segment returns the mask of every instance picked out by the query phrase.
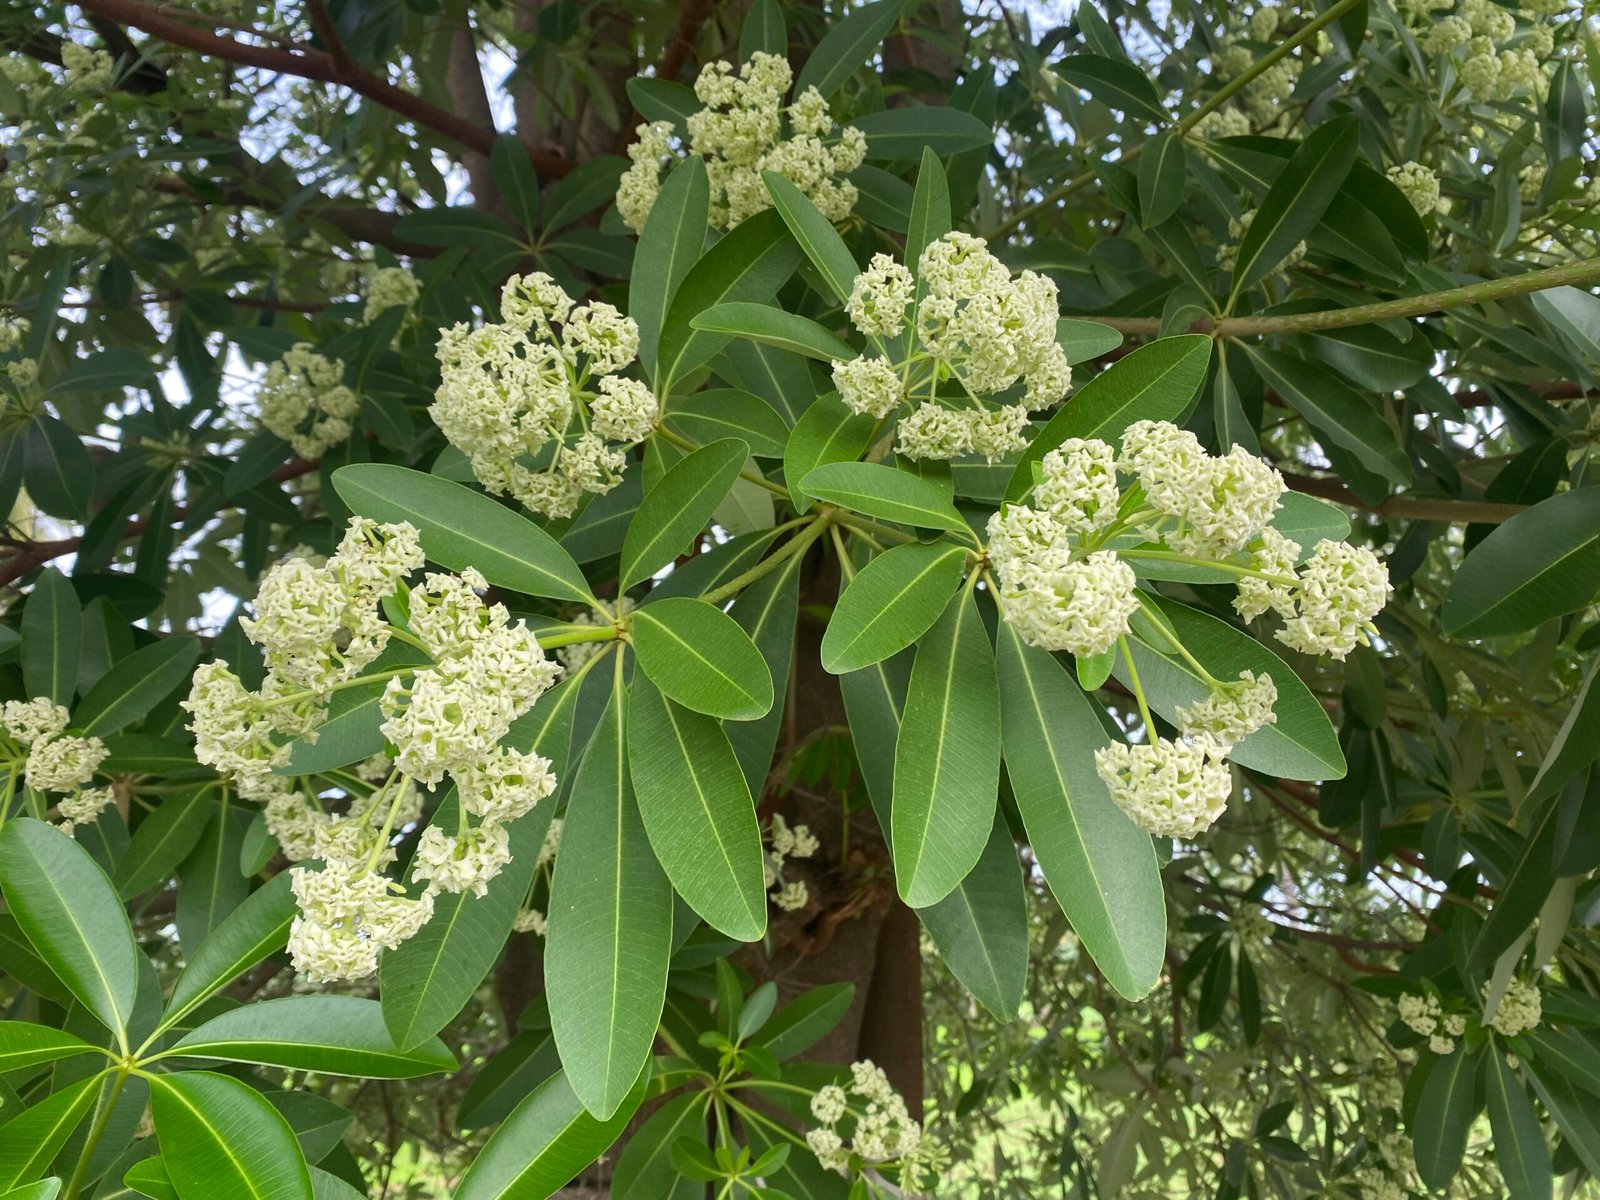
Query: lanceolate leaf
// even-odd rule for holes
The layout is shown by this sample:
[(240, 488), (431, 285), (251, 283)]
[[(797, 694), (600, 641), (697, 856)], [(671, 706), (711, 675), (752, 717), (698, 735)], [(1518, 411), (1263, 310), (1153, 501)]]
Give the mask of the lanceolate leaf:
[(1436, 1190), (1446, 1189), (1460, 1167), (1473, 1120), (1478, 1110), (1475, 1075), (1482, 1055), (1458, 1046), (1452, 1053), (1437, 1060), (1429, 1070), (1410, 1126), (1419, 1176), (1426, 1185)]
[(402, 1079), (455, 1069), (455, 1059), (436, 1037), (404, 1050), (389, 1037), (378, 1002), (342, 995), (305, 995), (257, 1002), (220, 1014), (185, 1036), (173, 1048), (173, 1053), (186, 1057), (261, 1064), (328, 1074)]
[[(672, 938), (672, 890), (647, 840), (629, 776), (623, 687), (619, 679), (573, 782), (551, 893), (545, 972), (553, 1030), (566, 1075), (585, 1108), (605, 1122), (621, 1110), (648, 1059), (663, 1006)], [(472, 1192), (465, 1184), (457, 1199), (502, 1192)], [(486, 1150), (473, 1172), (490, 1156)]]
[(1254, 216), (1240, 244), (1234, 272), (1233, 295), (1265, 276), (1311, 232), (1351, 169), (1356, 153), (1359, 122), (1353, 115), (1327, 121), (1314, 129), (1278, 174)]
[(824, 668), (837, 675), (873, 664), (911, 645), (929, 629), (947, 607), (960, 578), (968, 551), (947, 541), (928, 544), (911, 543), (893, 548), (871, 561), (846, 588), (834, 610), (822, 642), (821, 653)]
[(880, 50), (882, 44), (899, 19), (902, 7), (900, 0), (877, 0), (853, 11), (838, 21), (811, 51), (794, 84), (794, 94), (798, 95), (813, 86), (826, 98), (831, 97), (834, 92)]
[(597, 1119), (586, 1110), (564, 1071), (551, 1076), (521, 1103), (479, 1153), (455, 1193), (455, 1200), (543, 1200), (559, 1190), (612, 1145), (644, 1100), (650, 1073), (644, 1069), (607, 1117)]
[[(789, 680), (795, 645), (803, 555), (793, 555), (779, 568), (740, 594), (729, 614), (745, 630), (762, 655), (774, 684)], [(771, 767), (781, 725), (785, 717), (787, 694), (778, 694), (767, 714), (755, 720), (723, 725), (753, 795), (759, 795)]]
[(40, 1179), (48, 1170), (57, 1153), (92, 1108), (101, 1082), (100, 1077), (89, 1077), (61, 1088), (0, 1125), (0, 1188), (11, 1188)]
[(832, 291), (834, 300), (842, 303), (850, 295), (858, 266), (834, 227), (796, 185), (786, 177), (773, 172), (764, 172), (763, 179), (775, 207), (795, 240)]
[(701, 600), (673, 596), (640, 608), (633, 618), (632, 632), (640, 669), (664, 695), (695, 712), (735, 720), (751, 720), (766, 714), (773, 705), (773, 682), (766, 663), (750, 638), (729, 615)]
[(87, 1053), (101, 1053), (100, 1049), (69, 1033), (26, 1021), (2, 1020), (0, 1024), (0, 1071), (10, 1071)]
[(766, 304), (730, 303), (714, 306), (695, 316), (691, 322), (693, 329), (741, 337), (828, 363), (854, 358), (857, 352), (834, 333), (808, 318)]
[(703, 1092), (689, 1091), (661, 1105), (630, 1138), (618, 1160), (611, 1186), (613, 1200), (688, 1200), (704, 1191), (702, 1184), (681, 1178), (672, 1162), (672, 1148), (680, 1137), (700, 1139), (703, 1135), (707, 1104)]
[(160, 1028), (177, 1025), (185, 1016), (244, 971), (284, 946), (297, 906), (290, 888), (291, 876), (284, 871), (257, 890), (225, 917), (192, 955), (173, 988)]
[(715, 719), (684, 709), (660, 694), (648, 679), (635, 676), (628, 716), (628, 751), (640, 810), (653, 850), (678, 894), (713, 927), (744, 942), (759, 940), (766, 930), (766, 907), (761, 838), (750, 791), (728, 739)]
[(971, 114), (954, 107), (915, 106), (882, 110), (857, 116), (852, 123), (866, 135), (868, 159), (895, 161), (916, 161), (926, 149), (946, 156), (991, 145), (993, 134), (988, 125)]
[(1137, 420), (1177, 420), (1188, 407), (1204, 380), (1213, 345), (1209, 336), (1195, 334), (1163, 338), (1142, 347), (1112, 365), (1070, 397), (1024, 451), (1006, 489), (1005, 500), (1018, 503), (1033, 487), (1032, 464), (1071, 438), (1097, 438), (1118, 446), (1123, 431)]
[(339, 468), (333, 476), (335, 490), (354, 512), (381, 522), (408, 522), (419, 530), (422, 547), (430, 559), (454, 571), (474, 566), (492, 584), (518, 592), (581, 604), (592, 602), (586, 580), (567, 552), (538, 525), (481, 493), (440, 477), (389, 464), (363, 463)]
[(138, 989), (138, 953), (127, 914), (109, 879), (81, 846), (50, 826), (30, 818), (13, 817), (0, 832), (0, 882), (10, 911), (41, 957), (92, 1015), (123, 1040)]
[(1381, 412), (1371, 400), (1342, 383), (1325, 368), (1289, 354), (1247, 345), (1247, 352), (1265, 381), (1275, 388), (1318, 434), (1351, 453), (1365, 466), (1397, 484), (1408, 484), (1412, 478), (1409, 461)]
[(835, 462), (817, 467), (804, 477), (801, 483), (807, 494), (879, 519), (932, 529), (966, 531), (967, 525), (943, 492), (934, 485), (908, 472), (881, 464), (860, 462)]
[(49, 567), (39, 576), (24, 606), (21, 626), (22, 640), (21, 654), (23, 679), (29, 698), (44, 697), (70, 707), (77, 680), (82, 642), (81, 606), (70, 582), (57, 570)]
[(946, 964), (967, 989), (998, 1019), (1009, 1022), (1016, 1014), (1023, 996), (1029, 957), (1028, 915), (1018, 851), (1001, 813), (997, 812), (994, 827), (977, 865), (946, 898), (918, 912)]
[(1008, 624), (1001, 622), (997, 635), (1006, 767), (1030, 843), (1054, 896), (1107, 981), (1121, 994), (1133, 999), (1148, 993), (1160, 976), (1166, 942), (1165, 900), (1151, 836), (1134, 826), (1111, 798), (1094, 768), (1092, 752), (1111, 741), (1079, 686), (1049, 653), (1024, 644)]
[(309, 1170), (290, 1126), (259, 1092), (231, 1077), (198, 1071), (155, 1077), (152, 1081), (152, 1107), (156, 1134), (167, 1170), (181, 1200), (226, 1196), (240, 1200), (314, 1200)]
[(1000, 712), (993, 649), (969, 588), (952, 597), (944, 614), (918, 645), (895, 754), (892, 812), (892, 840), (897, 886), (902, 899), (913, 907), (924, 907), (945, 898), (976, 864), (992, 824), (998, 792)]
[(914, 273), (924, 248), (950, 231), (952, 219), (949, 185), (939, 157), (931, 147), (923, 147), (912, 204), (904, 257), (907, 265)]
[(745, 441), (751, 454), (759, 458), (782, 458), (790, 430), (776, 409), (760, 397), (734, 389), (713, 389), (674, 401), (663, 422), (667, 427), (702, 446), (727, 437)]
[(663, 322), (673, 297), (686, 274), (704, 249), (708, 221), (709, 185), (703, 160), (692, 155), (678, 165), (663, 184), (639, 238), (629, 290), (629, 313), (639, 327), (639, 360), (654, 379), (657, 368), (657, 351)]
[(178, 636), (162, 639), (140, 649), (118, 662), (99, 681), (78, 706), (74, 714), (74, 724), (88, 735), (102, 736), (119, 731), (151, 710), (188, 678), (201, 650), (199, 640), (189, 637)]
[(1591, 604), (1600, 588), (1600, 487), (1589, 486), (1553, 496), (1500, 525), (1465, 558), (1447, 596), (1442, 615), (1445, 632), (1457, 638), (1483, 637), (1525, 632), (1548, 620)]
[(1140, 121), (1164, 122), (1168, 117), (1153, 86), (1143, 71), (1128, 62), (1094, 54), (1077, 54), (1062, 59), (1055, 66), (1056, 73), (1081, 88), (1109, 107), (1125, 112), (1130, 118)]
[(1521, 1081), (1508, 1063), (1505, 1051), (1497, 1044), (1491, 1044), (1486, 1051), (1486, 1088), (1491, 1129), (1493, 1133), (1495, 1158), (1511, 1200), (1550, 1200), (1553, 1189), (1553, 1169), (1539, 1119)]
[(744, 442), (729, 438), (701, 447), (677, 463), (649, 490), (628, 529), (621, 552), (620, 586), (624, 589), (642, 581), (688, 548), (693, 538), (702, 531), (736, 479), (749, 454)]
[(819, 398), (800, 416), (790, 436), (784, 455), (784, 472), (796, 508), (802, 512), (812, 504), (812, 498), (799, 487), (799, 481), (822, 464), (854, 461), (865, 451), (876, 424), (871, 416), (851, 411), (834, 393)]

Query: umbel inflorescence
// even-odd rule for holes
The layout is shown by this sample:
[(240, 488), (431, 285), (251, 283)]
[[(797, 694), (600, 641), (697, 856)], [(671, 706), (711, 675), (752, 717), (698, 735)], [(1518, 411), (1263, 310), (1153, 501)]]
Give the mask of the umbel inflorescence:
[[(200, 667), (187, 700), (199, 760), (216, 768), (248, 800), (264, 803), (267, 826), (290, 857), (322, 863), (292, 868), (293, 889), (300, 907), (288, 943), (296, 969), (312, 980), (360, 979), (375, 971), (379, 950), (398, 946), (428, 921), (437, 892), (480, 894), (510, 860), (506, 826), (553, 792), (555, 784), (547, 759), (499, 745), (512, 726), (556, 680), (562, 668), (546, 658), (531, 629), (476, 594), (486, 586), (476, 571), (428, 574), (419, 587), (408, 588), (405, 580), (425, 562), (414, 527), (353, 518), (336, 553), (322, 563), (305, 554), (292, 556), (265, 574), (245, 633), (262, 649), (267, 672), (259, 688), (249, 690), (222, 660)], [(384, 681), (382, 734), (395, 754), (356, 774), (345, 811), (334, 814), (286, 773), (294, 741), (313, 742), (335, 691), (354, 686), (377, 686)], [(422, 817), (424, 794), (449, 778), (458, 798), (452, 825), (432, 824), (419, 835), (408, 891), (383, 872), (396, 856), (393, 836)], [(427, 656), (421, 664), (379, 669), (373, 665), (392, 640), (404, 641)], [(385, 599), (406, 616), (403, 627), (384, 619)]]
[(637, 358), (639, 338), (636, 322), (605, 302), (578, 305), (549, 275), (537, 273), (509, 278), (501, 294), (501, 320), (475, 329), (463, 322), (441, 332), (437, 349), (442, 378), (429, 414), (452, 444), (469, 457), (476, 477), (493, 494), (509, 495), (536, 512), (558, 518), (572, 515), (584, 493), (605, 493), (620, 482), (627, 447), (650, 435), (658, 414), (657, 400), (645, 385), (621, 375)]
[(67, 708), (43, 696), (26, 701), (7, 701), (0, 710), (0, 750), (10, 762), (5, 795), (7, 806), (13, 796), (19, 771), (26, 786), (34, 796), (58, 795), (59, 828), (70, 835), (76, 826), (92, 823), (115, 798), (111, 787), (87, 788), (109, 752), (101, 738), (67, 733), (72, 716)]
[(913, 459), (948, 459), (975, 452), (994, 462), (1026, 445), (1029, 414), (1056, 406), (1065, 396), (1071, 382), (1071, 368), (1057, 338), (1057, 287), (1051, 279), (1027, 270), (1014, 277), (979, 238), (954, 231), (929, 244), (919, 255), (915, 273), (881, 253), (856, 277), (846, 307), (851, 323), (868, 339), (869, 349), (859, 357), (834, 365), (832, 378), (846, 406), (884, 421), (898, 419), (896, 450)]
[[(1299, 652), (1342, 659), (1368, 638), (1390, 591), (1386, 569), (1371, 550), (1324, 539), (1302, 563), (1301, 547), (1270, 525), (1286, 488), (1280, 473), (1241, 447), (1211, 456), (1193, 434), (1167, 422), (1140, 421), (1125, 430), (1120, 453), (1103, 440), (1073, 438), (1043, 457), (1029, 504), (1007, 504), (989, 520), (987, 558), (996, 578), (1001, 615), (1029, 644), (1089, 659), (1121, 651), (1129, 660), (1130, 681), (1144, 721), (1146, 742), (1110, 745), (1096, 753), (1096, 767), (1114, 799), (1138, 825), (1160, 836), (1191, 837), (1208, 827), (1223, 813), (1233, 785), (1226, 757), (1236, 744), (1275, 719), (1276, 686), (1268, 675), (1243, 672), (1236, 680), (1218, 680), (1188, 653), (1159, 611), (1138, 588), (1137, 563), (1185, 563), (1219, 568), (1237, 581), (1236, 610), (1248, 620), (1273, 612), (1284, 621), (1276, 638)], [(1178, 739), (1157, 738), (1127, 643), (1136, 615), (1210, 686), (1206, 699), (1177, 711)]]
[[(736, 72), (725, 60), (705, 64), (696, 81), (695, 92), (703, 107), (687, 118), (688, 152), (703, 156), (710, 185), (710, 224), (717, 229), (729, 229), (772, 204), (761, 176), (769, 170), (790, 180), (828, 219), (839, 223), (851, 214), (859, 193), (847, 176), (865, 160), (866, 140), (860, 129), (846, 125), (831, 139), (834, 123), (824, 96), (809, 86), (785, 109), (793, 75), (786, 59), (758, 51)], [(659, 121), (643, 126), (629, 151), (632, 165), (622, 177), (616, 199), (618, 213), (629, 228), (641, 231), (660, 191), (663, 168), (681, 157), (670, 122)]]

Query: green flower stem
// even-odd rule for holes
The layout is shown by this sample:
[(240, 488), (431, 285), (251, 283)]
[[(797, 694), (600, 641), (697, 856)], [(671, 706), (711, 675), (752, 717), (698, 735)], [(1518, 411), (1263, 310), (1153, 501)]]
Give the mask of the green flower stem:
[(1170, 551), (1135, 549), (1117, 550), (1118, 557), (1148, 559), (1154, 561), (1163, 561), (1216, 569), (1241, 576), (1261, 579), (1282, 586), (1294, 586), (1298, 584), (1298, 579), (1218, 560), (1200, 559)]
[(307, 689), (277, 697), (267, 703), (266, 707), (272, 708), (378, 682), (416, 671), (424, 668), (415, 664), (411, 664), (378, 671), (339, 681), (320, 691)]
[(1222, 686), (1222, 681), (1213, 676), (1204, 665), (1197, 661), (1177, 637), (1162, 614), (1141, 594), (1135, 594), (1140, 608), (1161, 633), (1166, 641), (1192, 669), (1214, 689)]
[(741, 591), (762, 578), (795, 554), (802, 553), (831, 525), (828, 515), (819, 515), (811, 519), (804, 529), (775, 552), (735, 578), (701, 597), (707, 603), (718, 604)]
[[(784, 499), (788, 499), (790, 494), (787, 488), (770, 480), (755, 472), (741, 469), (738, 477), (755, 484)], [(682, 436), (663, 426), (656, 426), (653, 436), (660, 436), (664, 441), (686, 451), (691, 452), (702, 448), (701, 444)]]
[(80, 1196), (91, 1160), (105, 1132), (132, 1067), (120, 1066), (115, 1068), (108, 1067), (100, 1074), (115, 1073), (110, 1094), (97, 1112), (64, 1194), (64, 1200), (76, 1200)]
[(540, 634), (536, 639), (543, 650), (584, 643), (615, 640), (620, 634), (615, 625), (571, 625), (560, 627), (557, 631)]
[(1118, 644), (1128, 669), (1130, 689), (1133, 694), (1145, 728), (1148, 741), (1153, 744), (1157, 737), (1156, 730), (1132, 654), (1129, 639), (1124, 635), (1118, 639)]
[(804, 1139), (788, 1127), (730, 1096), (726, 1096), (726, 1103), (746, 1121), (762, 1126), (803, 1149), (810, 1150)]
[[(1175, 128), (1179, 136), (1185, 135), (1206, 116), (1218, 109), (1236, 94), (1306, 41), (1356, 7), (1365, 0), (1341, 0), (1253, 63), (1243, 72), (1228, 82), (1200, 106), (1177, 122)], [(1052, 206), (1099, 177), (1092, 168), (1042, 196), (1039, 200), (1020, 209), (1012, 216), (984, 235), (989, 240), (1007, 236), (1036, 214)], [(1118, 160), (1118, 165), (1126, 165), (1140, 157), (1146, 141), (1128, 147)]]

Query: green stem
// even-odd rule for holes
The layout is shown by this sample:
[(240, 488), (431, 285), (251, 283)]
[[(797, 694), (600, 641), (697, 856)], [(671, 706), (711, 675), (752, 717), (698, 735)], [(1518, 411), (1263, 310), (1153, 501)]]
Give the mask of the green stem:
[(1296, 586), (1298, 579), (1218, 560), (1199, 559), (1171, 551), (1137, 549), (1117, 550), (1118, 557), (1148, 559), (1154, 561), (1163, 561), (1207, 568), (1213, 568), (1244, 577), (1258, 578), (1283, 586)]
[[(739, 477), (757, 485), (785, 499), (789, 498), (790, 494), (787, 488), (782, 485), (775, 483), (752, 471), (740, 470)], [(658, 426), (654, 432), (654, 436), (658, 436), (672, 445), (690, 452), (700, 449), (701, 445), (672, 431), (663, 426)]]
[[(1334, 5), (1252, 64), (1242, 73), (1227, 83), (1199, 107), (1176, 123), (1176, 132), (1180, 137), (1186, 134), (1207, 115), (1218, 109), (1236, 94), (1310, 38), (1365, 0), (1340, 0)], [(1070, 195), (1097, 178), (1095, 169), (1091, 168), (1024, 207), (984, 236), (990, 240), (1008, 235), (1033, 216)], [(1117, 163), (1124, 166), (1138, 158), (1147, 142), (1127, 147)]]
[(1134, 660), (1129, 639), (1124, 635), (1118, 639), (1118, 644), (1128, 669), (1130, 689), (1134, 695), (1146, 732), (1146, 737), (1149, 743), (1153, 744), (1157, 737), (1156, 728), (1151, 715)]
[(620, 635), (615, 625), (600, 625), (594, 626), (572, 625), (561, 628), (558, 632), (537, 636), (538, 644), (544, 649), (550, 649), (588, 642), (597, 642), (614, 640)]
[(804, 551), (830, 525), (827, 518), (819, 516), (811, 519), (808, 526), (774, 553), (726, 583), (701, 597), (706, 603), (717, 604), (736, 594), (771, 572), (789, 558)]
[(1141, 594), (1135, 595), (1141, 609), (1161, 633), (1164, 639), (1195, 672), (1213, 688), (1220, 687), (1223, 683), (1216, 678), (1197, 660), (1191, 654), (1168, 625), (1165, 617)]
[(129, 1074), (128, 1067), (116, 1068), (111, 1091), (95, 1117), (64, 1195), (66, 1200), (78, 1200), (93, 1155), (107, 1128)]

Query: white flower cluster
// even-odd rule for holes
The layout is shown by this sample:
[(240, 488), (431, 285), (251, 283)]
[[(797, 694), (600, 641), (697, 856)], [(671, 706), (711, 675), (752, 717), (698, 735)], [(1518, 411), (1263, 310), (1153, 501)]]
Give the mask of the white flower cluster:
[(782, 816), (776, 813), (772, 816), (768, 833), (769, 848), (764, 861), (765, 886), (772, 893), (771, 900), (775, 906), (784, 911), (798, 911), (809, 902), (809, 891), (805, 882), (800, 880), (784, 881), (783, 868), (788, 859), (804, 860), (813, 857), (819, 848), (819, 842), (806, 825), (800, 824), (790, 827)]
[(605, 493), (617, 484), (626, 463), (624, 447), (648, 436), (659, 414), (656, 399), (646, 386), (619, 375), (638, 355), (638, 330), (635, 322), (607, 303), (577, 305), (549, 275), (536, 273), (509, 279), (502, 290), (500, 322), (474, 329), (463, 323), (441, 331), (437, 352), (443, 375), (430, 414), (450, 442), (469, 457), (478, 479), (493, 493), (512, 496), (532, 510), (553, 517), (571, 516), (584, 493)]
[[(696, 80), (695, 93), (703, 107), (687, 119), (688, 150), (705, 158), (710, 187), (710, 224), (717, 229), (729, 229), (771, 205), (761, 174), (770, 171), (790, 179), (830, 221), (839, 222), (851, 215), (859, 193), (846, 177), (861, 165), (867, 148), (864, 133), (852, 126), (843, 127), (837, 140), (828, 138), (834, 123), (824, 97), (814, 88), (806, 88), (786, 110), (783, 103), (792, 83), (792, 71), (783, 57), (757, 52), (736, 72), (726, 60), (706, 63)], [(661, 167), (674, 160), (671, 123), (657, 122), (643, 127), (629, 153), (632, 164), (622, 178), (617, 196), (618, 212), (629, 229), (642, 230), (660, 190)], [(783, 134), (784, 116), (788, 116), (789, 136)]]
[(1440, 183), (1437, 174), (1430, 168), (1415, 161), (1409, 161), (1387, 168), (1386, 177), (1396, 185), (1419, 216), (1427, 216), (1438, 208), (1440, 200)]
[(89, 47), (69, 40), (61, 42), (60, 53), (61, 62), (71, 85), (83, 91), (102, 92), (111, 86), (115, 75), (115, 62), (107, 51)]
[(401, 307), (409, 310), (421, 295), (421, 282), (409, 271), (401, 267), (390, 267), (376, 270), (368, 280), (367, 294), (362, 320), (369, 323), (391, 307)]
[(1447, 1055), (1454, 1051), (1457, 1039), (1465, 1033), (1467, 1021), (1463, 1014), (1445, 1014), (1438, 998), (1431, 994), (1424, 995), (1404, 994), (1397, 999), (1397, 1009), (1400, 1020), (1419, 1035), (1429, 1039), (1429, 1048), (1434, 1054)]
[[(505, 827), (554, 790), (548, 760), (497, 745), (513, 723), (552, 683), (561, 668), (546, 660), (531, 631), (499, 605), (485, 605), (476, 593), (485, 583), (474, 570), (458, 576), (431, 574), (409, 596), (406, 636), (431, 655), (431, 665), (409, 669), (409, 687), (395, 674), (381, 697), (384, 736), (395, 751), (391, 770), (387, 756), (358, 765), (352, 775), (380, 782), (339, 817), (326, 813), (281, 774), (296, 738), (313, 739), (333, 691), (358, 679), (395, 632), (382, 618), (380, 607), (424, 561), (416, 530), (408, 525), (382, 525), (354, 517), (336, 553), (320, 566), (306, 556), (294, 556), (268, 571), (244, 632), (262, 647), (268, 671), (260, 689), (250, 692), (222, 661), (198, 668), (187, 701), (198, 759), (226, 775), (244, 798), (264, 803), (268, 827), (291, 859), (320, 859), (321, 871), (296, 866), (293, 885), (301, 906), (289, 939), (296, 970), (315, 981), (364, 978), (375, 969), (379, 952), (409, 938), (430, 916), (435, 892), (482, 892), (510, 858)], [(453, 836), (434, 824), (422, 832), (412, 863), (412, 879), (425, 887), (413, 898), (381, 872), (395, 857), (391, 837), (422, 820), (422, 790), (440, 783), (448, 772), (456, 786), (463, 818)]]
[[(1411, 6), (1413, 22), (1428, 28), (1421, 40), (1424, 53), (1443, 60), (1455, 73), (1458, 83), (1478, 102), (1495, 97), (1506, 99), (1523, 91), (1543, 100), (1549, 88), (1550, 77), (1545, 70), (1554, 50), (1554, 34), (1549, 25), (1533, 21), (1518, 43), (1517, 16), (1493, 0), (1463, 0), (1455, 14), (1435, 15), (1452, 7), (1451, 0), (1431, 0)], [(1548, 6), (1527, 5), (1530, 18), (1551, 15)]]
[(290, 443), (295, 453), (305, 459), (317, 459), (349, 437), (360, 406), (359, 395), (343, 384), (344, 364), (319, 354), (309, 343), (298, 343), (267, 369), (259, 402), (259, 420), (269, 432)]
[[(884, 1072), (868, 1059), (851, 1064), (852, 1081), (848, 1088), (828, 1084), (815, 1094), (810, 1105), (813, 1116), (821, 1125), (805, 1134), (807, 1146), (823, 1167), (848, 1176), (852, 1169), (898, 1167), (902, 1186), (909, 1192), (921, 1192), (941, 1158), (935, 1144), (925, 1137), (920, 1124), (911, 1117), (902, 1097), (895, 1091)], [(848, 1139), (839, 1127), (844, 1121), (854, 1121)], [(851, 1096), (857, 1097), (859, 1104), (852, 1107)]]
[[(1542, 1019), (1542, 1002), (1540, 990), (1536, 982), (1529, 980), (1512, 980), (1501, 998), (1496, 1010), (1488, 1023), (1494, 1031), (1505, 1037), (1513, 1037), (1539, 1025)], [(1484, 989), (1484, 998), (1487, 999), (1488, 984)]]
[[(853, 325), (875, 343), (875, 352), (833, 366), (833, 380), (845, 405), (883, 420), (911, 405), (911, 411), (899, 419), (897, 451), (914, 459), (947, 459), (974, 452), (993, 462), (1024, 447), (1029, 413), (1059, 405), (1071, 384), (1071, 368), (1055, 336), (1059, 314), (1056, 285), (1048, 278), (1026, 270), (1016, 277), (987, 250), (984, 240), (954, 231), (926, 246), (914, 273), (881, 253), (855, 279), (846, 308)], [(1008, 392), (1020, 384), (1024, 390), (1020, 400), (990, 408), (976, 399)], [(959, 387), (959, 396), (940, 388), (952, 380)]]
[(110, 787), (85, 788), (109, 752), (101, 738), (72, 735), (65, 732), (71, 720), (69, 710), (44, 696), (27, 701), (8, 700), (0, 710), (0, 731), (27, 750), (22, 777), (29, 788), (42, 793), (65, 793), (58, 802), (62, 830), (70, 835), (75, 826), (94, 822), (115, 797)]
[(1284, 618), (1285, 625), (1276, 635), (1279, 641), (1300, 652), (1343, 660), (1357, 645), (1368, 641), (1374, 619), (1392, 592), (1386, 567), (1371, 550), (1325, 539), (1318, 543), (1311, 558), (1295, 573), (1300, 545), (1270, 529), (1264, 530), (1251, 552), (1252, 566), (1267, 578), (1242, 577), (1234, 606), (1243, 618), (1252, 619), (1271, 609)]
[(18, 349), (24, 342), (31, 328), (31, 322), (25, 317), (8, 316), (0, 318), (0, 353), (6, 353)]

